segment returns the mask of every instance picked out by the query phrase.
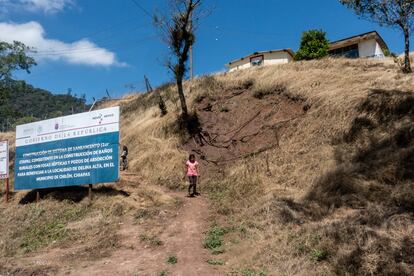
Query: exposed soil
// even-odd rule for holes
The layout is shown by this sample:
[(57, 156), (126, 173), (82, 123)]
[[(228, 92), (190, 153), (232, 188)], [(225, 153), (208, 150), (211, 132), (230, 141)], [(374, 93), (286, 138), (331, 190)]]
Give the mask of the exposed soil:
[(286, 87), (281, 85), (276, 87), (274, 91), (253, 91), (249, 88), (237, 90), (224, 90), (220, 96), (216, 98), (204, 97), (195, 105), (202, 129), (202, 134), (186, 143), (185, 148), (198, 154), (200, 158), (212, 163), (223, 163), (254, 155), (279, 146), (279, 138), (283, 135), (286, 123), (306, 113), (309, 108), (310, 108), (305, 99), (292, 97)]
[[(184, 192), (174, 192), (154, 185), (153, 189), (176, 199), (178, 205), (171, 210), (163, 210), (161, 214), (151, 219), (140, 222), (132, 215), (125, 215), (121, 223), (117, 236), (120, 245), (107, 257), (96, 259), (73, 255), (71, 252), (78, 252), (75, 247), (83, 245), (75, 245), (69, 248), (55, 248), (14, 260), (7, 267), (0, 267), (0, 275), (130, 275), (158, 275), (163, 271), (170, 275), (225, 275), (224, 266), (212, 266), (206, 262), (213, 257), (209, 251), (203, 248), (203, 239), (208, 228), (209, 208), (207, 200), (202, 196), (194, 198), (187, 198)], [(129, 182), (140, 181), (136, 175), (124, 175), (121, 177)], [(167, 260), (169, 256), (176, 256), (177, 264), (169, 264)], [(153, 236), (160, 242), (153, 245), (149, 239)]]
[[(207, 220), (209, 213), (208, 203), (203, 197), (191, 198), (187, 198), (183, 192), (172, 192), (163, 190), (168, 194), (183, 202), (177, 213), (173, 217), (163, 221), (159, 221), (156, 226), (151, 226), (151, 233), (157, 232), (161, 233), (158, 237), (163, 244), (160, 246), (151, 246), (140, 241), (140, 233), (147, 232), (149, 226), (137, 226), (131, 217), (123, 224), (119, 232), (122, 243), (121, 248), (113, 252), (112, 256), (95, 262), (89, 263), (70, 271), (69, 275), (156, 275), (165, 270), (169, 275), (221, 275), (225, 274), (206, 262), (211, 256), (209, 252), (202, 247), (204, 233), (209, 226)], [(167, 260), (169, 256), (176, 256), (178, 261), (177, 264), (168, 264)]]

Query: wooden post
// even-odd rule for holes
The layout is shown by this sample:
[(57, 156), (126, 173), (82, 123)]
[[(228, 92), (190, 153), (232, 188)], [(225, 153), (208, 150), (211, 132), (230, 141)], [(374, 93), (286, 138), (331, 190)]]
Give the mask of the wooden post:
[(5, 187), (5, 202), (8, 203), (9, 193), (9, 178), (6, 178)]
[(39, 203), (40, 201), (40, 192), (38, 191), (36, 191), (36, 203)]
[(89, 184), (88, 192), (89, 202), (90, 203), (92, 203), (93, 196), (92, 193), (92, 184)]

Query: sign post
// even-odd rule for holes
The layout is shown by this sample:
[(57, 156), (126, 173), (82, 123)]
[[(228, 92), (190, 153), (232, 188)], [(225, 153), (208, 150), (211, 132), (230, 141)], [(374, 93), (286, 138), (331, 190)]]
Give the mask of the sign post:
[(88, 193), (89, 203), (92, 203), (93, 196), (92, 191), (92, 184), (89, 184), (88, 187)]
[(0, 179), (5, 179), (5, 199), (6, 203), (8, 202), (9, 192), (9, 151), (8, 142), (7, 140), (5, 141), (0, 141)]
[(6, 178), (6, 185), (5, 198), (5, 202), (8, 203), (9, 193), (9, 178)]
[(26, 190), (85, 185), (89, 186), (89, 198), (92, 199), (91, 186), (94, 184), (114, 182), (118, 181), (119, 177), (118, 165), (119, 161), (119, 106), (103, 109), (22, 125), (16, 127), (16, 152), (14, 189), (19, 190)]

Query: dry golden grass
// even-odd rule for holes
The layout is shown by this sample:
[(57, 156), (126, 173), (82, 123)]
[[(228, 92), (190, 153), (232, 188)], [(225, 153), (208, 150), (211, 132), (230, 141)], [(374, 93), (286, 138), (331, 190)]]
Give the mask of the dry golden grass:
[[(304, 101), (308, 109), (306, 113), (286, 122), (283, 134), (279, 138), (279, 147), (257, 155), (227, 163), (219, 168), (205, 162), (201, 185), (204, 192), (208, 193), (217, 216), (211, 218), (225, 225), (229, 232), (226, 236), (226, 258), (230, 266), (241, 275), (246, 271), (267, 271), (269, 275), (323, 275), (388, 274), (392, 273), (407, 274), (413, 271), (413, 238), (412, 193), (413, 181), (410, 177), (411, 169), (401, 165), (404, 160), (411, 162), (412, 137), (410, 132), (412, 121), (410, 106), (385, 122), (378, 115), (378, 111), (394, 112), (409, 102), (414, 85), (414, 76), (402, 74), (392, 60), (353, 60), (328, 58), (323, 60), (294, 63), (202, 77), (185, 84), (189, 109), (197, 112), (196, 107), (201, 100), (218, 98), (223, 91), (247, 91), (252, 94), (274, 91), (276, 87), (284, 87), (282, 96), (292, 101)], [(186, 184), (182, 179), (184, 162), (188, 154), (181, 145), (188, 137), (179, 136), (176, 125), (180, 107), (173, 86), (166, 86), (159, 90), (167, 105), (168, 115), (161, 117), (155, 94), (130, 95), (119, 101), (105, 103), (102, 107), (120, 104), (122, 112), (121, 142), (129, 147), (130, 172), (138, 175), (146, 183), (163, 185), (172, 188), (183, 188)], [(161, 195), (155, 195), (145, 187), (139, 193), (135, 183), (125, 183), (124, 188), (131, 191), (131, 197), (116, 197), (97, 203), (102, 213), (105, 208), (119, 210), (119, 202), (124, 210), (133, 210), (140, 216), (147, 213), (144, 209), (159, 204), (172, 204)], [(93, 208), (81, 220), (66, 223), (76, 229), (97, 216)], [(384, 160), (385, 165), (355, 159), (369, 149), (369, 160)], [(399, 138), (392, 131), (401, 132), (407, 144), (404, 148), (396, 145)], [(375, 139), (389, 142), (375, 151), (372, 144)], [(366, 102), (369, 107), (377, 101), (381, 104), (370, 109), (360, 107)], [(370, 119), (376, 127), (370, 129), (366, 119)], [(233, 107), (243, 113), (243, 106), (237, 106), (237, 101)], [(23, 212), (12, 216), (24, 220)], [(406, 171), (405, 177), (398, 174), (402, 167)], [(143, 198), (142, 206), (134, 203)], [(268, 160), (270, 173), (267, 169)]]
[[(149, 182), (161, 184), (173, 188), (179, 188), (182, 184), (183, 164), (187, 154), (180, 148), (179, 137), (167, 131), (174, 123), (177, 115), (172, 112), (161, 118), (159, 110), (157, 106), (149, 106), (142, 109), (138, 108), (130, 108), (130, 106), (138, 106), (143, 102), (147, 101), (153, 95), (141, 95), (136, 97), (131, 97), (127, 102), (121, 102), (122, 115), (121, 136), (121, 144), (127, 145), (129, 150), (129, 166), (130, 170), (138, 174)], [(167, 106), (172, 109), (172, 104), (170, 101)], [(157, 102), (152, 102), (153, 105)]]
[[(280, 147), (268, 152), (270, 177), (267, 172), (266, 153), (227, 164), (225, 170), (218, 173), (213, 169), (203, 176), (202, 184), (207, 191), (219, 216), (226, 215), (227, 219), (223, 223), (233, 230), (228, 236), (240, 241), (235, 243), (228, 241), (228, 249), (236, 257), (229, 260), (230, 265), (240, 272), (244, 269), (267, 272), (271, 275), (312, 275), (384, 273), (407, 273), (413, 268), (411, 259), (392, 257), (400, 253), (404, 256), (412, 250), (412, 239), (406, 235), (413, 232), (412, 216), (408, 214), (393, 218), (394, 224), (370, 226), (361, 225), (360, 221), (372, 216), (383, 222), (391, 207), (380, 206), (377, 201), (368, 198), (369, 203), (366, 207), (339, 204), (337, 200), (349, 202), (344, 188), (354, 183), (357, 197), (364, 201), (370, 190), (382, 181), (378, 178), (367, 181), (355, 175), (359, 173), (353, 169), (353, 154), (370, 143), (361, 138), (348, 146), (342, 139), (355, 125), (355, 119), (361, 116), (361, 104), (372, 96), (373, 91), (400, 91), (393, 102), (398, 101), (405, 93), (409, 94), (414, 86), (414, 76), (400, 73), (392, 59), (380, 60), (353, 60), (328, 58), (323, 60), (293, 63), (281, 66), (267, 67), (203, 77), (185, 84), (190, 110), (196, 111), (194, 106), (204, 98), (215, 99), (225, 90), (237, 91), (246, 90), (262, 94), (281, 86), (285, 87), (285, 96), (293, 101), (305, 101), (310, 108), (306, 114), (288, 122), (279, 142)], [(187, 154), (180, 148), (180, 139), (172, 130), (179, 111), (173, 88), (169, 87), (162, 94), (167, 104), (169, 114), (161, 119), (155, 101), (148, 109), (148, 96), (131, 96), (121, 103), (127, 107), (135, 101), (146, 107), (142, 109), (134, 108), (123, 114), (123, 142), (131, 147), (131, 168), (153, 182), (175, 187), (180, 181), (181, 166)], [(376, 174), (386, 178), (394, 177), (396, 159), (390, 160), (388, 166)], [(379, 197), (398, 192), (391, 188), (387, 190), (379, 190)], [(339, 152), (350, 150), (350, 154), (341, 156), (347, 162), (343, 164), (338, 160)], [(399, 192), (395, 197), (398, 202), (406, 202), (413, 197), (403, 198)], [(376, 137), (385, 137), (384, 131), (377, 130)], [(379, 253), (379, 245), (387, 248), (385, 253)], [(404, 187), (404, 196), (409, 193)], [(238, 106), (241, 113), (244, 107)], [(400, 263), (403, 259), (409, 264)]]
[[(243, 162), (235, 162), (227, 169), (228, 173), (208, 182), (213, 201), (217, 203), (217, 211), (232, 214), (230, 222), (235, 229), (242, 229), (240, 236), (248, 234), (249, 238), (233, 248), (238, 251), (232, 263), (235, 267), (244, 265), (260, 269), (264, 267), (273, 275), (323, 275), (335, 273), (343, 274), (380, 274), (395, 273), (406, 274), (414, 268), (410, 260), (404, 259), (408, 264), (393, 255), (404, 255), (412, 251), (413, 239), (406, 236), (413, 232), (412, 215), (406, 214), (391, 228), (380, 223), (373, 228), (360, 223), (371, 216), (383, 223), (397, 206), (408, 206), (399, 212), (407, 212), (411, 207), (407, 202), (413, 198), (407, 189), (412, 186), (412, 180), (397, 188), (373, 189), (382, 183), (384, 177), (393, 179), (399, 159), (391, 159), (383, 155), (376, 156), (389, 164), (380, 171), (373, 170), (377, 176), (371, 180), (372, 185), (366, 185), (364, 178), (357, 169), (344, 169), (342, 176), (338, 174), (343, 166), (353, 166), (352, 154), (341, 157), (347, 160), (346, 165), (338, 161), (338, 152), (352, 148), (353, 152), (363, 150), (373, 137), (356, 141), (350, 145), (338, 145), (340, 139), (355, 126), (355, 118), (361, 116), (360, 106), (376, 92), (397, 94), (381, 102), (402, 103), (404, 97), (412, 97), (414, 77), (400, 73), (392, 60), (366, 60), (325, 59), (318, 61), (306, 62), (228, 73), (202, 79), (195, 82), (192, 87), (193, 99), (200, 97), (216, 97), (224, 89), (236, 89), (243, 88), (265, 91), (281, 85), (286, 86), (292, 99), (305, 99), (310, 108), (306, 114), (288, 123), (287, 130), (279, 140), (280, 147), (269, 152), (271, 177), (266, 175), (265, 154), (246, 160), (250, 164), (257, 164), (258, 170), (253, 172), (245, 167)], [(357, 183), (354, 195), (362, 201), (369, 200), (369, 206), (335, 205), (337, 199), (349, 201), (348, 195), (343, 190), (351, 183)], [(407, 108), (403, 119), (394, 121), (393, 125), (384, 125), (372, 136), (380, 138), (391, 134), (384, 132), (389, 126), (397, 132), (403, 122), (410, 124), (411, 117), (407, 117), (412, 109)], [(248, 194), (252, 201), (237, 200), (234, 190)], [(380, 207), (381, 197), (385, 197), (395, 194), (389, 205)], [(330, 206), (324, 206), (323, 201), (333, 196)], [(396, 150), (396, 156), (405, 153), (389, 147), (389, 153)], [(379, 246), (384, 246), (387, 251), (379, 254)], [(362, 247), (354, 247), (357, 240)], [(327, 189), (331, 183), (337, 186)], [(246, 193), (245, 187), (251, 188)], [(209, 84), (209, 88), (202, 86)]]

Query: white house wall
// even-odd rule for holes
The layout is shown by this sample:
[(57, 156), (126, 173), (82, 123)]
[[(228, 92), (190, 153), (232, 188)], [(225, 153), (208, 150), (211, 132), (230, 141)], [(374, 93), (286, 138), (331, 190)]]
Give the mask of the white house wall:
[(230, 67), (229, 71), (231, 72), (237, 70), (243, 69), (247, 69), (251, 67), (250, 60), (250, 59), (245, 58), (247, 59), (245, 59), (238, 61), (235, 62), (230, 65)]
[(292, 59), (292, 57), (288, 54), (285, 52), (274, 52), (272, 53), (268, 53), (264, 55), (264, 65), (271, 65), (284, 64), (290, 62)]
[(380, 46), (375, 39), (373, 39), (369, 40), (363, 41), (358, 44), (359, 52), (359, 56), (362, 57), (382, 57), (385, 55), (384, 54)]
[[(284, 64), (289, 62), (293, 60), (293, 59), (288, 53), (284, 52), (275, 52), (271, 53), (266, 53), (262, 54), (264, 57), (264, 61), (263, 65), (266, 66), (271, 65)], [(231, 72), (236, 70), (247, 69), (251, 67), (250, 58), (245, 58), (245, 59), (234, 62), (229, 66), (229, 71)]]

